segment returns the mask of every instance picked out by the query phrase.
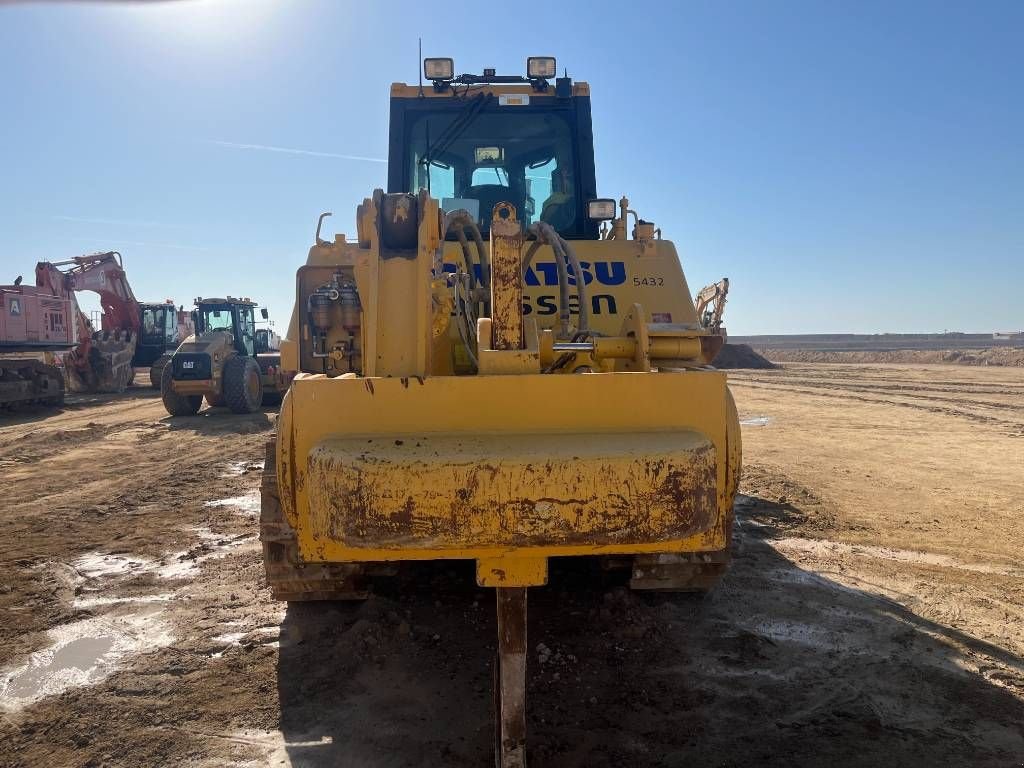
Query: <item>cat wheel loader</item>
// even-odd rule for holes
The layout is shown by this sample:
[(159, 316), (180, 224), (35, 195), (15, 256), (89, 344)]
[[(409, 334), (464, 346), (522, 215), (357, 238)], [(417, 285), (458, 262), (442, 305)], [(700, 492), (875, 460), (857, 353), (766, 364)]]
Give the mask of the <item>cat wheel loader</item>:
[(545, 585), (551, 557), (594, 556), (631, 568), (633, 589), (700, 591), (711, 587), (727, 564), (740, 462), (740, 426), (724, 373), (710, 366), (723, 338), (700, 323), (675, 247), (628, 205), (597, 196), (588, 85), (555, 76), (554, 59), (533, 58), (525, 75), (454, 75), (451, 59), (426, 59), (427, 87), (392, 85), (388, 191), (377, 190), (357, 208), (355, 238), (321, 239), (321, 219), (306, 264), (297, 271), (295, 311), (281, 349), (281, 366), (296, 373), (286, 394), (262, 481), (261, 533), (267, 580), (275, 597), (287, 601), (360, 599), (399, 561), (458, 559), (474, 561), (478, 585), (495, 588), (498, 634), (495, 682), (496, 765), (526, 765), (527, 590)]
[[(234, 413), (251, 413), (266, 405), (276, 404), (280, 399), (279, 373), (280, 355), (275, 352), (261, 352), (257, 340), (257, 331), (254, 313), (257, 305), (248, 299), (228, 298), (197, 298), (193, 320), (195, 333), (184, 341), (164, 364), (161, 373), (161, 397), (167, 412), (172, 416), (196, 415), (205, 399), (211, 407), (227, 406)], [(264, 308), (262, 314), (265, 320), (267, 314)]]

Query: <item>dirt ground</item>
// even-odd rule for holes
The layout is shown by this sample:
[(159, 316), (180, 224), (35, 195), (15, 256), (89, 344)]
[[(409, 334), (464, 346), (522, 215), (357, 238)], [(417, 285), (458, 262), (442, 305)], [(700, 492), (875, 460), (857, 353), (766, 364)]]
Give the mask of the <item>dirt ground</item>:
[[(529, 729), (531, 766), (1020, 766), (1024, 756), (1024, 369), (940, 366), (787, 364), (783, 369), (730, 373), (743, 424), (746, 472), (737, 506), (734, 564), (718, 589), (706, 598), (634, 594), (586, 561), (554, 562), (550, 587), (530, 591)], [(424, 564), (384, 583), (367, 603), (282, 607), (263, 588), (256, 526), (258, 474), (275, 413), (241, 417), (215, 412), (170, 421), (153, 393), (139, 389), (126, 398), (75, 398), (62, 412), (0, 415), (0, 522), (0, 766), (481, 766), (491, 764), (490, 683), (495, 630), (493, 594), (475, 587), (470, 564)]]
[[(758, 348), (758, 352), (774, 362), (835, 363), (919, 363), (923, 364), (938, 363), (965, 365), (1024, 367), (1024, 349), (1017, 347), (990, 347), (982, 349), (859, 351), (825, 351), (797, 349)], [(732, 366), (737, 367), (755, 367), (751, 366)]]

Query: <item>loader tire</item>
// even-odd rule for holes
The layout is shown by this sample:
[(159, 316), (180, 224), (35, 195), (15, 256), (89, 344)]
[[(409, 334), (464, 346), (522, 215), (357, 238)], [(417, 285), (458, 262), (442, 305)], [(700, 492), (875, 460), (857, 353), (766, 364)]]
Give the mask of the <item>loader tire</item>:
[(150, 383), (153, 389), (161, 390), (162, 386), (162, 375), (164, 369), (170, 360), (170, 355), (165, 354), (159, 357), (152, 365), (150, 369)]
[(195, 415), (200, 409), (202, 402), (202, 395), (180, 395), (173, 390), (172, 369), (171, 365), (165, 365), (161, 375), (161, 397), (166, 410), (173, 417)]
[(285, 517), (280, 503), (276, 467), (276, 437), (268, 441), (261, 487), (260, 535), (263, 551), (266, 580), (274, 599), (288, 601), (362, 600), (369, 594), (364, 584), (364, 570), (360, 564), (333, 564), (303, 563), (299, 557), (295, 531)]
[(225, 400), (223, 395), (212, 395), (208, 394), (206, 397), (207, 404), (211, 407), (225, 407)]
[(259, 366), (253, 358), (234, 356), (225, 361), (223, 379), (223, 396), (225, 404), (236, 414), (244, 414), (256, 412), (261, 406), (263, 394), (263, 389)]

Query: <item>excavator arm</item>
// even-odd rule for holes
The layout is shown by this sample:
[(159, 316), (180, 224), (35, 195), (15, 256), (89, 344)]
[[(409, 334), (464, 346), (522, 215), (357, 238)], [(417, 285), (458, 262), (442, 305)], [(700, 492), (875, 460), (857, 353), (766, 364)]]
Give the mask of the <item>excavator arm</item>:
[[(132, 361), (141, 324), (139, 305), (128, 283), (119, 252), (108, 252), (82, 256), (59, 262), (39, 262), (36, 267), (36, 284), (58, 295), (70, 297), (75, 305), (78, 329), (78, 345), (64, 358), (68, 389), (80, 392), (121, 392), (130, 382), (133, 375)], [(74, 294), (80, 291), (92, 291), (99, 295), (103, 313), (102, 330), (96, 331), (79, 307)]]
[(128, 332), (138, 334), (141, 324), (139, 305), (129, 284), (118, 252), (113, 251), (82, 256), (59, 262), (41, 262), (36, 266), (37, 285), (54, 286), (60, 280), (61, 293), (71, 293), (91, 290), (99, 295), (103, 314), (103, 330)]
[(696, 312), (702, 326), (716, 333), (721, 333), (722, 320), (729, 287), (729, 280), (726, 276), (720, 281), (707, 286), (700, 290), (695, 298)]

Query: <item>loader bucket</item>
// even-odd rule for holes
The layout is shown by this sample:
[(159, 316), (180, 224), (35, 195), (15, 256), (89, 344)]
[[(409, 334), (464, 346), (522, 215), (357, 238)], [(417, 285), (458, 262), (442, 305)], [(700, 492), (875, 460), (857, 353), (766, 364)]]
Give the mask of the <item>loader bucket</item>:
[(68, 390), (73, 392), (88, 393), (123, 393), (133, 377), (134, 370), (132, 365), (137, 339), (134, 335), (128, 332), (114, 332), (102, 331), (93, 334), (88, 352), (83, 358), (79, 350), (73, 350), (67, 357), (65, 368)]

